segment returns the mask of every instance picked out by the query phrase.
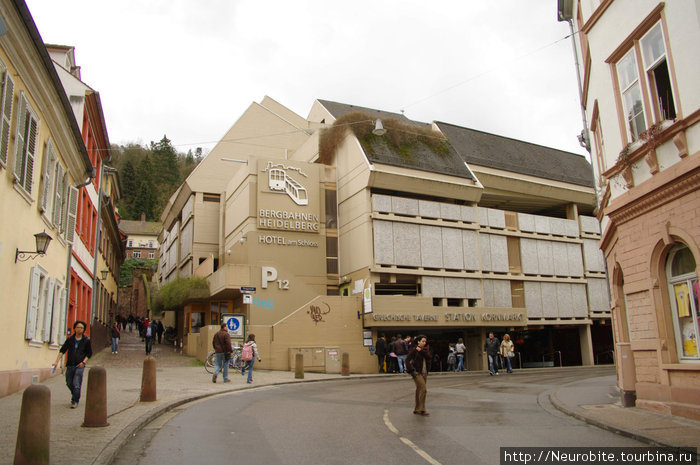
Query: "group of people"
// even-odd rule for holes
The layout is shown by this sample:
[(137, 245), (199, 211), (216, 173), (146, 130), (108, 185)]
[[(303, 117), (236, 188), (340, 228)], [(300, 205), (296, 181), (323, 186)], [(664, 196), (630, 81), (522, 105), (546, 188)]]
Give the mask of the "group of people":
[(378, 339), (375, 345), (375, 353), (378, 357), (379, 373), (403, 373), (407, 372), (406, 367), (406, 360), (409, 350), (416, 344), (410, 335), (403, 338), (400, 334), (391, 337), (389, 342), (383, 333)]
[[(230, 379), (228, 374), (229, 362), (232, 356), (233, 350), (231, 339), (226, 324), (222, 323), (219, 330), (214, 336), (212, 342), (215, 353), (215, 369), (212, 378), (212, 382), (216, 384), (219, 371), (223, 373), (223, 383), (229, 383)], [(241, 369), (241, 374), (243, 377), (248, 370), (247, 384), (251, 384), (253, 380), (252, 376), (255, 359), (261, 362), (261, 357), (260, 357), (254, 334), (249, 334), (245, 343), (241, 351), (241, 358), (244, 363)]]
[(157, 340), (160, 345), (162, 342), (162, 337), (165, 330), (164, 326), (160, 320), (150, 320), (146, 318), (135, 317), (131, 315), (127, 318), (117, 315), (110, 329), (111, 349), (111, 354), (118, 354), (118, 347), (121, 336), (121, 331), (125, 331), (128, 323), (130, 333), (135, 326), (139, 332), (142, 342), (145, 342), (145, 352), (147, 356), (151, 354), (153, 343)]

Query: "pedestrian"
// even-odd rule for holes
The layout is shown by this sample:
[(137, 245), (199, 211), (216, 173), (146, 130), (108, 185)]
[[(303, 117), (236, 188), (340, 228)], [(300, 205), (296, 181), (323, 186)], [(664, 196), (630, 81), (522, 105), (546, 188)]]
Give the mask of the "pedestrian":
[(156, 336), (156, 324), (149, 324), (147, 319), (144, 322), (143, 336), (145, 341), (145, 347), (146, 355), (150, 355), (152, 350), (153, 342)]
[(396, 337), (392, 336), (391, 340), (388, 346), (389, 355), (387, 358), (387, 366), (388, 372), (392, 373), (396, 373), (398, 370), (398, 360), (397, 355), (395, 352)]
[(131, 333), (133, 329), (134, 318), (133, 314), (130, 314), (127, 321), (128, 321), (129, 328), (129, 332)]
[(495, 375), (499, 375), (498, 370), (498, 355), (500, 351), (500, 341), (494, 337), (494, 333), (490, 331), (488, 339), (484, 342), (484, 354), (487, 354), (488, 359), (489, 373), (491, 376)]
[(67, 386), (71, 393), (71, 408), (77, 408), (80, 399), (83, 374), (88, 360), (92, 355), (92, 351), (90, 339), (84, 333), (87, 325), (84, 321), (77, 320), (73, 326), (73, 335), (66, 339), (60, 350), (55, 362), (52, 366), (52, 371), (54, 371), (62, 356), (67, 352), (66, 367), (65, 377)]
[(385, 360), (387, 353), (387, 345), (386, 338), (383, 333), (377, 340), (375, 346), (375, 353), (378, 359), (379, 373), (384, 373)]
[(247, 383), (249, 384), (253, 382), (252, 377), (254, 362), (257, 357), (258, 362), (261, 362), (254, 334), (249, 334), (247, 340), (242, 349), (241, 354), (241, 360), (245, 362), (245, 364), (241, 371), (242, 376), (245, 375), (245, 371), (248, 370), (248, 376)]
[(510, 338), (509, 334), (505, 334), (502, 342), (500, 346), (500, 352), (503, 357), (504, 358), (507, 370), (507, 373), (512, 373), (512, 365), (511, 360), (514, 356), (514, 345)]
[(164, 327), (161, 320), (157, 320), (157, 336), (158, 344), (161, 344), (162, 338), (162, 336), (164, 332)]
[(233, 350), (230, 335), (227, 329), (226, 323), (222, 323), (218, 332), (214, 336), (212, 342), (215, 353), (215, 369), (212, 378), (212, 382), (216, 383), (218, 373), (223, 370), (223, 382), (226, 383), (231, 382), (228, 375), (229, 363)]
[(118, 346), (120, 337), (120, 333), (119, 326), (117, 321), (115, 321), (112, 326), (110, 330), (111, 340), (111, 354), (118, 354)]
[(462, 338), (458, 338), (457, 344), (455, 346), (455, 353), (457, 360), (457, 366), (456, 371), (464, 371), (464, 360), (466, 352), (466, 347)]
[(456, 371), (457, 359), (456, 355), (455, 354), (455, 344), (453, 343), (449, 343), (449, 351), (447, 359), (447, 371)]
[(400, 334), (398, 334), (395, 344), (394, 351), (397, 355), (398, 367), (400, 373), (406, 373), (405, 361), (407, 356), (408, 350), (407, 344)]
[(416, 386), (415, 401), (413, 413), (425, 416), (429, 415), (425, 408), (425, 403), (427, 392), (427, 378), (430, 367), (430, 362), (431, 356), (427, 347), (427, 337), (420, 335), (415, 337), (416, 346), (408, 352), (406, 361), (406, 365), (408, 372), (412, 377)]

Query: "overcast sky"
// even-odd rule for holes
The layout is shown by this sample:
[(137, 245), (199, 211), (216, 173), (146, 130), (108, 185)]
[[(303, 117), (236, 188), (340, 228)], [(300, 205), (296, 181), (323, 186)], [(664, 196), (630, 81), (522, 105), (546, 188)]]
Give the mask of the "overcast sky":
[(557, 0), (431, 0), (347, 0), (118, 0), (26, 0), (44, 42), (75, 46), (77, 64), (82, 67), (82, 80), (100, 93), (111, 143), (148, 143), (167, 135), (180, 152), (199, 146), (210, 150), (253, 101), (259, 102), (266, 94), (305, 118), (316, 98), (404, 113), (408, 118), (428, 122), (437, 120), (585, 155), (576, 138), (582, 127), (569, 26), (556, 20)]

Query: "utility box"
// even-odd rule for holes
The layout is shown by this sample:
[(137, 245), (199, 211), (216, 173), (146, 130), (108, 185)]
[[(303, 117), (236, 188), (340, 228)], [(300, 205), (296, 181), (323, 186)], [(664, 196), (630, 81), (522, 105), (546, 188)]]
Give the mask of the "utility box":
[(314, 372), (337, 373), (341, 373), (341, 355), (339, 347), (323, 347), (316, 346), (312, 347), (295, 347), (289, 348), (289, 366), (291, 371), (295, 371), (296, 361), (296, 354), (300, 352), (303, 356), (303, 366), (305, 372)]
[(618, 353), (618, 359), (621, 395), (621, 402), (624, 407), (630, 407), (635, 405), (636, 399), (636, 370), (630, 343), (617, 343)]

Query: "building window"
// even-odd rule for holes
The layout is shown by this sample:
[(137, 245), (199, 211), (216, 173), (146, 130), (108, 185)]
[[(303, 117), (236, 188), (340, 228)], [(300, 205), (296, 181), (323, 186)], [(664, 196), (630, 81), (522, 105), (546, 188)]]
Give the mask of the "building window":
[(680, 361), (700, 361), (698, 346), (698, 321), (700, 314), (698, 305), (700, 286), (696, 272), (696, 261), (691, 252), (684, 244), (673, 249), (669, 256), (666, 268), (676, 340), (678, 356)]
[(133, 251), (133, 258), (141, 258), (141, 252), (139, 251)]
[(127, 247), (132, 248), (133, 246), (133, 240), (129, 239), (131, 240), (128, 240), (128, 242)]
[(15, 159), (13, 173), (16, 181), (28, 194), (32, 194), (32, 187), (36, 152), (37, 138), (39, 130), (39, 119), (35, 116), (35, 112), (29, 103), (23, 92), (21, 92), (19, 101), (20, 105), (19, 109), (17, 125)]
[[(632, 141), (636, 141), (649, 126), (652, 121), (657, 123), (666, 120), (674, 120), (676, 116), (671, 77), (667, 56), (662, 23), (659, 21), (640, 37), (617, 63), (615, 67), (617, 74), (628, 137)], [(645, 112), (645, 105), (651, 105)], [(637, 62), (640, 56), (642, 63)]]
[(155, 247), (154, 245), (154, 241), (150, 240), (148, 242), (148, 246), (149, 248), (153, 248)]
[(151, 259), (155, 259), (155, 252), (149, 252), (148, 254), (148, 258)]

